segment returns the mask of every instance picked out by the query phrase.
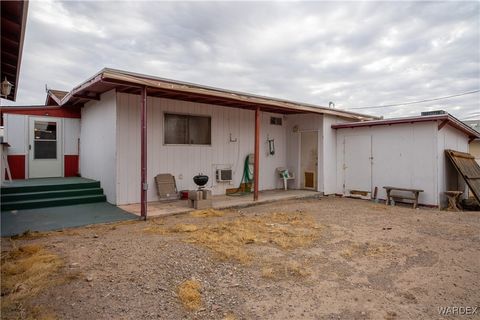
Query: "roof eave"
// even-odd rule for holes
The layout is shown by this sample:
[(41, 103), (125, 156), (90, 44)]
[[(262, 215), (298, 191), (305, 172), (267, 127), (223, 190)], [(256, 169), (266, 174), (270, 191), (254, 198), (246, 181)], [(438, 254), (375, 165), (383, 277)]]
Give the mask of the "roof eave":
[(105, 68), (80, 85), (76, 87), (63, 98), (60, 105), (68, 105), (76, 95), (81, 95), (81, 93), (99, 82), (117, 82), (121, 85), (128, 85), (134, 87), (141, 87), (146, 86), (153, 89), (166, 90), (181, 92), (187, 94), (200, 94), (221, 99), (227, 99), (244, 103), (255, 104), (286, 111), (286, 110), (320, 114), (327, 114), (344, 118), (360, 121), (375, 119), (380, 119), (376, 117), (347, 111), (343, 111), (301, 103), (248, 94), (244, 93), (203, 86), (199, 85), (143, 75), (135, 74), (119, 70)]
[(22, 22), (20, 39), (19, 44), (18, 64), (17, 68), (16, 81), (16, 88), (14, 92), (13, 102), (14, 101), (16, 101), (16, 98), (18, 90), (20, 79), (19, 74), (20, 76), (20, 71), (22, 58), (24, 42), (26, 26), (28, 10), (28, 0), (25, 0), (23, 5)]
[(335, 124), (331, 126), (334, 129), (342, 129), (363, 127), (367, 127), (384, 125), (388, 125), (403, 124), (424, 122), (433, 121), (447, 121), (447, 124), (463, 132), (470, 138), (480, 138), (480, 133), (475, 130), (456, 118), (449, 114), (443, 114), (441, 115), (425, 116), (421, 116), (414, 118), (406, 118), (377, 120), (360, 122), (353, 122), (349, 123)]
[(62, 101), (50, 90), (47, 91), (47, 96), (46, 100), (45, 105), (49, 105), (50, 103), (49, 104), (50, 99), (54, 101), (56, 104), (60, 106)]

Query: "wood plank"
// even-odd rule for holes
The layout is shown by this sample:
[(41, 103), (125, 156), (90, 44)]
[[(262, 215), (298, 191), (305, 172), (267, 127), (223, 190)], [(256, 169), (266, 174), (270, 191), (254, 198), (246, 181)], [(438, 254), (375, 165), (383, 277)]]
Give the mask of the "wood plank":
[(424, 190), (420, 189), (401, 188), (397, 187), (387, 186), (382, 187), (387, 190), (392, 190), (403, 191), (420, 192), (424, 192)]
[(447, 149), (445, 153), (457, 171), (464, 180), (474, 195), (475, 198), (480, 205), (480, 179), (476, 178), (480, 175), (480, 167), (471, 154)]

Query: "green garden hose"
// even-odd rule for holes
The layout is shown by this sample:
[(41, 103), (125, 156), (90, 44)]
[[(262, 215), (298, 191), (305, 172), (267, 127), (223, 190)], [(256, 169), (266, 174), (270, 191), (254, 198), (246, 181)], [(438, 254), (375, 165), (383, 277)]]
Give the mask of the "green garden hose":
[(244, 168), (241, 181), (239, 186), (235, 191), (231, 193), (227, 193), (227, 195), (232, 196), (239, 196), (247, 194), (251, 193), (249, 192), (244, 192), (240, 191), (242, 187), (242, 183), (251, 184), (253, 181), (253, 174), (254, 174), (253, 170), (250, 170), (249, 160), (250, 156), (250, 155), (246, 157), (244, 164)]

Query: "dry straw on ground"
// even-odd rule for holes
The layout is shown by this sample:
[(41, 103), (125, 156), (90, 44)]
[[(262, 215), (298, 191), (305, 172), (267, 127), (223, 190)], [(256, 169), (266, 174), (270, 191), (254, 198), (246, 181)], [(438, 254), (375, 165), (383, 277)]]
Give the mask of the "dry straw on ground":
[(242, 217), (229, 221), (210, 224), (190, 234), (186, 241), (204, 246), (215, 252), (219, 258), (236, 260), (242, 263), (247, 263), (251, 261), (252, 255), (248, 250), (248, 246), (253, 244), (260, 245), (272, 245), (284, 249), (290, 249), (308, 246), (319, 236), (320, 226), (316, 224), (313, 217), (305, 214), (272, 213), (267, 215), (255, 217)]
[(191, 212), (190, 215), (194, 217), (219, 217), (224, 216), (224, 212), (219, 210), (211, 209), (208, 209), (204, 210), (196, 210)]
[(159, 224), (155, 223), (154, 224), (147, 227), (142, 230), (149, 233), (160, 234), (169, 234), (176, 233), (193, 232), (198, 230), (197, 226), (193, 224), (177, 224), (169, 228), (164, 227), (163, 224)]
[(200, 294), (201, 284), (196, 280), (192, 279), (182, 282), (178, 289), (178, 296), (180, 300), (186, 309), (194, 311), (199, 309), (202, 303), (201, 298), (201, 292)]
[(354, 244), (343, 250), (340, 255), (345, 258), (351, 258), (355, 256), (358, 257), (382, 257), (392, 253), (396, 249), (392, 245), (386, 244), (375, 244), (377, 243), (372, 244), (367, 242), (362, 244)]
[(30, 308), (25, 312), (26, 316), (24, 318), (27, 320), (57, 320), (58, 318), (53, 312), (45, 307), (40, 305), (37, 305)]
[(37, 294), (44, 289), (57, 283), (54, 279), (59, 280), (52, 276), (62, 267), (64, 263), (58, 255), (50, 252), (40, 245), (26, 245), (6, 252), (2, 252), (1, 263), (1, 275), (2, 281), (1, 285), (2, 305), (2, 310), (23, 299)]
[(250, 263), (253, 257), (248, 248), (251, 245), (272, 245), (284, 250), (308, 246), (319, 237), (321, 227), (317, 224), (312, 216), (302, 213), (274, 213), (265, 215), (252, 217), (240, 217), (227, 221), (217, 221), (206, 224), (196, 224), (176, 225), (172, 227), (160, 226), (152, 226), (143, 230), (160, 234), (185, 233), (185, 242), (201, 245), (213, 251), (219, 259), (226, 260), (230, 259), (243, 263)]
[(262, 273), (262, 277), (270, 279), (283, 279), (295, 277), (305, 277), (309, 276), (312, 272), (306, 261), (301, 261), (289, 260), (285, 262), (283, 261), (278, 261), (274, 263), (271, 262), (264, 265), (261, 271)]
[(237, 319), (233, 313), (227, 313), (223, 319), (224, 320), (235, 320)]
[(178, 233), (185, 232), (193, 232), (198, 230), (198, 228), (196, 225), (190, 224), (178, 224), (171, 228), (172, 233), (173, 232), (180, 232)]

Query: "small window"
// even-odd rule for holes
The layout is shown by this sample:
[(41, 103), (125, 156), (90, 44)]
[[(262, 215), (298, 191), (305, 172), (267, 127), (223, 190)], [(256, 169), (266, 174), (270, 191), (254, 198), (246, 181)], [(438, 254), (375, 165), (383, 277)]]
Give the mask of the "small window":
[(165, 114), (164, 140), (165, 144), (177, 144), (200, 145), (211, 145), (211, 117), (205, 116), (198, 116), (174, 114), (169, 114)]
[(34, 126), (34, 159), (57, 159), (57, 123), (55, 122), (35, 121)]
[(281, 127), (282, 123), (282, 118), (280, 117), (271, 117), (270, 120), (270, 124), (273, 125), (280, 125)]

